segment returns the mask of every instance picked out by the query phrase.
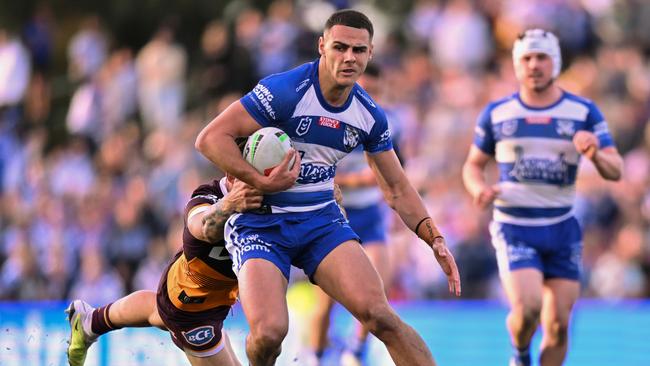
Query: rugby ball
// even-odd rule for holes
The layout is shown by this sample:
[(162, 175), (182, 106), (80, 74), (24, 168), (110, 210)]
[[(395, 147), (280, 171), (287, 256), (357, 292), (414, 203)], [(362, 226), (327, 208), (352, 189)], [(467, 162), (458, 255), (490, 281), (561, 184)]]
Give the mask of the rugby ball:
[[(271, 127), (265, 127), (252, 134), (248, 139), (244, 149), (244, 159), (254, 167), (260, 173), (268, 176), (274, 168), (280, 164), (288, 152), (293, 146), (291, 140), (287, 134), (279, 128)], [(290, 168), (294, 165), (292, 160), (289, 165)]]

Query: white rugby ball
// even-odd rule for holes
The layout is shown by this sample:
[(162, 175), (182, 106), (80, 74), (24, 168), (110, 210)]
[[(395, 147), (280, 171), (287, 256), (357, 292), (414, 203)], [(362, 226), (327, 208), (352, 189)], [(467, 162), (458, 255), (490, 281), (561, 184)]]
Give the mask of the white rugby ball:
[[(291, 140), (287, 134), (279, 128), (271, 127), (266, 127), (260, 129), (251, 135), (248, 139), (244, 149), (244, 159), (254, 167), (260, 173), (268, 176), (274, 168), (280, 164), (288, 152), (293, 146)], [(293, 159), (289, 165), (290, 169), (293, 165)]]

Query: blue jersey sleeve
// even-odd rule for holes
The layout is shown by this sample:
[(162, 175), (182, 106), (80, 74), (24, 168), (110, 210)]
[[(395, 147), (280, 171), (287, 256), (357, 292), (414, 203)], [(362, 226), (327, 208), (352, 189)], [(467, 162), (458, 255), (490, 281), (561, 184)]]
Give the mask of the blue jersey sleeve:
[(488, 106), (482, 111), (477, 120), (476, 126), (474, 132), (474, 145), (487, 154), (493, 156), (495, 153), (495, 146), (496, 142), (493, 133), (491, 119), (491, 106)]
[(279, 125), (278, 123), (290, 117), (291, 109), (291, 103), (286, 102), (292, 98), (286, 96), (286, 82), (278, 75), (273, 75), (261, 80), (252, 90), (239, 100), (251, 116), (263, 127)]
[(389, 128), (386, 114), (380, 109), (379, 112), (373, 114), (375, 118), (375, 122), (368, 136), (367, 140), (364, 144), (364, 150), (370, 153), (376, 153), (390, 150), (393, 148), (391, 136), (391, 131)]
[(598, 108), (593, 103), (589, 103), (589, 111), (586, 122), (587, 130), (594, 133), (599, 140), (600, 148), (614, 146), (614, 142), (612, 137), (609, 131), (608, 125), (604, 117)]

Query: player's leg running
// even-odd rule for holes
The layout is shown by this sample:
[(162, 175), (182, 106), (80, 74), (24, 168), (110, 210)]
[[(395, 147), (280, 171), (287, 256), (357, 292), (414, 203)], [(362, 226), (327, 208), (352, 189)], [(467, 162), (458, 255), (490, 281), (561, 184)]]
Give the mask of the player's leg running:
[(349, 311), (381, 341), (385, 344), (391, 357), (397, 366), (408, 365), (435, 365), (431, 353), (422, 339), (411, 327), (404, 323), (389, 305), (379, 276), (366, 255), (356, 241), (349, 240), (338, 246), (324, 258), (318, 266), (314, 276), (315, 282), (327, 293), (342, 304)]
[(579, 296), (580, 288), (578, 280), (559, 279), (554, 279), (546, 280), (544, 284), (544, 298), (541, 319), (541, 323), (543, 331), (543, 337), (541, 345), (540, 362), (541, 366), (557, 366), (562, 365), (566, 355), (568, 346), (568, 327), (572, 308)]
[(530, 353), (530, 344), (537, 327), (542, 306), (543, 276), (541, 272), (536, 269), (530, 268), (523, 268), (502, 274), (502, 282), (510, 303), (510, 311), (506, 320), (507, 328), (509, 332), (513, 349), (513, 355), (510, 361), (510, 366), (528, 366), (531, 364)]

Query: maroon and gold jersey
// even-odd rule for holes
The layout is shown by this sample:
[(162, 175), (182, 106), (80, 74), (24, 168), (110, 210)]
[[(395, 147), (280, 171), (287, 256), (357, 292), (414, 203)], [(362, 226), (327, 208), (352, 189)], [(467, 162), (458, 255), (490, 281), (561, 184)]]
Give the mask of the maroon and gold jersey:
[(190, 200), (186, 206), (184, 218), (183, 244), (182, 251), (178, 253), (175, 260), (170, 266), (167, 273), (167, 291), (169, 298), (178, 309), (191, 312), (202, 311), (220, 306), (234, 304), (238, 293), (237, 279), (232, 269), (232, 262), (225, 248), (225, 240), (215, 243), (203, 242), (192, 235), (187, 224), (190, 217), (207, 209), (213, 204), (222, 199), (227, 192), (224, 179), (200, 186), (193, 192)]

